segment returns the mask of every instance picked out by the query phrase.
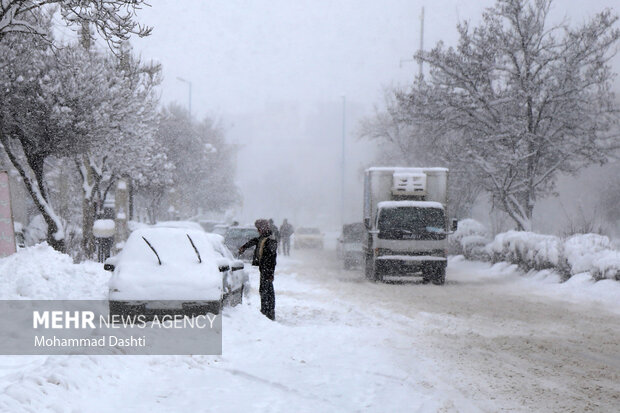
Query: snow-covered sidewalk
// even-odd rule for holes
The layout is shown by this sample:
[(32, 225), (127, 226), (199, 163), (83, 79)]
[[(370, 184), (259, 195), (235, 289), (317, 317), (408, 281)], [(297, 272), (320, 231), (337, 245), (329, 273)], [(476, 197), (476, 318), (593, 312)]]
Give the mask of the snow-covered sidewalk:
[[(604, 411), (613, 407), (615, 383), (610, 380), (620, 374), (620, 316), (608, 309), (616, 291), (610, 287), (599, 298), (589, 285), (558, 286), (551, 275), (538, 274), (524, 278), (511, 267), (451, 260), (446, 286), (422, 285), (418, 283), (375, 284), (364, 280), (361, 271), (342, 271), (331, 253), (295, 253), (295, 259), (280, 256), (275, 280), (277, 322), (271, 322), (258, 312), (257, 271), (251, 270), (253, 290), (244, 305), (225, 309), (223, 324), (223, 356), (98, 356), (0, 357), (0, 411), (21, 412), (218, 411), (321, 412), (366, 411), (468, 412), (485, 411), (557, 411), (572, 407), (576, 412), (589, 408)], [(49, 260), (44, 278), (31, 273), (27, 289), (6, 271), (12, 270), (5, 260), (0, 262), (0, 283), (14, 292), (3, 294), (5, 299), (21, 290), (21, 297), (40, 298), (47, 288), (51, 298), (61, 298), (62, 285), (72, 284), (75, 292), (69, 298), (100, 298), (105, 295), (107, 273), (94, 264), (72, 265), (42, 247), (36, 252), (23, 251), (30, 262)], [(19, 257), (11, 265), (21, 264)]]

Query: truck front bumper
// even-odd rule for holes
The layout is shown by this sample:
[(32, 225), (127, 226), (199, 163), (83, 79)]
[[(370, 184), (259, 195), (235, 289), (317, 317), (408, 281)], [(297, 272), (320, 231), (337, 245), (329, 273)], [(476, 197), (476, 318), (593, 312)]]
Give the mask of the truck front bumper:
[(376, 257), (375, 264), (375, 272), (382, 275), (412, 275), (416, 273), (432, 273), (445, 270), (447, 263), (446, 257), (428, 256), (387, 255)]

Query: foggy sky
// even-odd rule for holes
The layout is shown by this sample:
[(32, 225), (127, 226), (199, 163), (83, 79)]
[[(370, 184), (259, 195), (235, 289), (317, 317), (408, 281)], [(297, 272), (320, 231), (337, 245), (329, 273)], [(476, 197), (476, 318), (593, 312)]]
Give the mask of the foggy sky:
[[(493, 0), (438, 0), (431, 2), (400, 0), (371, 1), (367, 0), (257, 0), (251, 1), (157, 0), (139, 13), (139, 21), (154, 27), (152, 36), (132, 42), (145, 59), (155, 59), (163, 64), (162, 101), (188, 105), (188, 87), (176, 78), (181, 77), (192, 82), (192, 113), (194, 117), (212, 116), (220, 121), (229, 140), (241, 146), (238, 159), (237, 179), (244, 201), (242, 209), (235, 211), (234, 217), (248, 223), (260, 216), (275, 218), (278, 223), (286, 216), (296, 225), (318, 225), (334, 230), (340, 223), (340, 184), (343, 102), (346, 95), (346, 181), (345, 222), (361, 220), (361, 170), (372, 158), (372, 145), (356, 140), (357, 122), (382, 102), (382, 89), (387, 86), (407, 84), (418, 72), (417, 64), (409, 61), (420, 45), (420, 9), (425, 5), (424, 42), (426, 50), (441, 40), (451, 46), (458, 40), (455, 27), (459, 20), (478, 21), (484, 8), (493, 5)], [(555, 19), (565, 16), (574, 24), (582, 23), (595, 12), (614, 5), (613, 0), (579, 1), (555, 0), (552, 13)], [(617, 56), (613, 66), (620, 67)]]

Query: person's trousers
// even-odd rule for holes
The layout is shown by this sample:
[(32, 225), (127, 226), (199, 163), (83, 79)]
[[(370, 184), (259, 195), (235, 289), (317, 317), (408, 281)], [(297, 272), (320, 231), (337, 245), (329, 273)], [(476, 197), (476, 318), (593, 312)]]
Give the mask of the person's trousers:
[(290, 237), (283, 237), (282, 240), (282, 244), (283, 254), (288, 256), (289, 254), (290, 256)]
[(261, 277), (259, 289), (259, 292), (261, 300), (261, 311), (264, 315), (272, 320), (275, 320), (275, 294), (273, 286), (273, 281), (265, 279), (264, 277)]

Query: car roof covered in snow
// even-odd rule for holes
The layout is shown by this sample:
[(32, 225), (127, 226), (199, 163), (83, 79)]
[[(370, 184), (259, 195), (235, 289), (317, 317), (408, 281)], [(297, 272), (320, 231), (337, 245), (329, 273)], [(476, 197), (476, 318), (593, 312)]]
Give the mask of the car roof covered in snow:
[(371, 167), (365, 171), (380, 171), (400, 173), (423, 173), (426, 171), (448, 172), (448, 169), (443, 167), (418, 167), (420, 168), (412, 167)]

